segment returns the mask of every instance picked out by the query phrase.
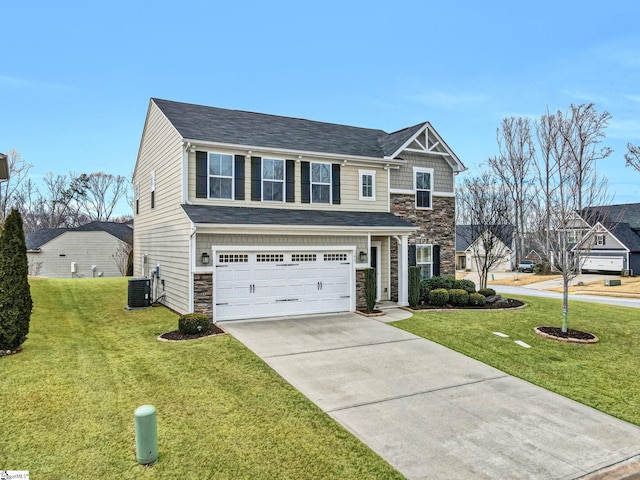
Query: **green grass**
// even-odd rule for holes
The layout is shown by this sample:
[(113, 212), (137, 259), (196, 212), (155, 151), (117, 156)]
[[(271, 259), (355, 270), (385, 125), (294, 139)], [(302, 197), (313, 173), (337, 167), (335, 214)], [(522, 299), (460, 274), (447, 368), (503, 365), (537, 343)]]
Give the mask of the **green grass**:
[[(544, 339), (534, 333), (533, 328), (540, 325), (561, 326), (562, 309), (560, 300), (529, 297), (515, 297), (527, 302), (527, 308), (517, 311), (466, 311), (437, 313), (431, 312), (419, 313), (410, 319), (393, 323), (398, 327), (441, 344), (518, 377), (627, 421), (640, 425), (640, 356), (637, 349), (640, 344), (640, 310), (575, 301), (569, 303), (569, 328), (591, 332), (601, 339), (594, 345), (580, 345)], [(528, 349), (515, 344), (513, 340), (522, 340), (533, 347)], [(492, 334), (495, 330), (507, 334), (511, 338), (501, 338)]]
[[(31, 281), (34, 309), (29, 337), (22, 353), (0, 359), (0, 469), (29, 470), (34, 479), (110, 478), (127, 479), (226, 478), (298, 478), (403, 478), (394, 469), (278, 376), (260, 359), (229, 335), (180, 343), (157, 342), (157, 335), (177, 328), (177, 316), (163, 307), (126, 312), (127, 292), (126, 279), (97, 279), (67, 280), (39, 279)], [(133, 412), (141, 404), (153, 404), (158, 412), (159, 462), (147, 468), (136, 463)]]

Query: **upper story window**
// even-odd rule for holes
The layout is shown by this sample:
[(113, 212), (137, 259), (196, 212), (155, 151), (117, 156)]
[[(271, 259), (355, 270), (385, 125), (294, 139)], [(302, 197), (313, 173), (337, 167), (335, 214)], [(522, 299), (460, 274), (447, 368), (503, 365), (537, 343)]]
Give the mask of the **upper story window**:
[(150, 193), (150, 205), (152, 209), (155, 208), (155, 171), (154, 171), (152, 172), (151, 172)]
[(375, 171), (365, 170), (359, 170), (359, 200), (375, 200)]
[(233, 156), (228, 154), (213, 153), (209, 153), (208, 157), (209, 163), (209, 198), (218, 199), (233, 199), (234, 168), (234, 164)]
[(331, 190), (332, 186), (331, 181), (331, 170), (332, 172), (331, 164), (327, 163), (311, 163), (311, 203), (331, 203)]
[(284, 201), (285, 181), (285, 164), (284, 160), (266, 158), (262, 158), (262, 201), (275, 201), (280, 202)]
[(421, 278), (424, 279), (431, 278), (433, 275), (433, 245), (416, 245), (416, 266), (420, 267), (421, 273)]
[(136, 184), (134, 188), (135, 209), (135, 214), (139, 214), (139, 210), (140, 190), (140, 185)]
[(576, 243), (580, 241), (582, 237), (582, 231), (580, 230), (568, 230), (567, 233), (567, 242), (572, 243)]
[(596, 237), (596, 245), (601, 246), (605, 245), (605, 235), (603, 234), (597, 234)]
[(416, 208), (423, 209), (432, 209), (433, 176), (433, 168), (428, 168), (414, 167), (414, 188), (416, 200)]

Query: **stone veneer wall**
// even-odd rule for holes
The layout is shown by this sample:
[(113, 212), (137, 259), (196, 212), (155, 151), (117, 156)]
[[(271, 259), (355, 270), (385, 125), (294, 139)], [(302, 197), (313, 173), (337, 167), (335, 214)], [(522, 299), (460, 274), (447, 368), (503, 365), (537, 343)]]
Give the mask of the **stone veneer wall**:
[(364, 311), (366, 308), (365, 285), (365, 278), (364, 269), (356, 269), (356, 310), (360, 310)]
[(213, 292), (212, 273), (194, 273), (194, 312), (205, 313), (209, 318), (213, 318)]
[[(455, 276), (455, 197), (432, 197), (433, 209), (429, 210), (416, 210), (415, 205), (415, 195), (391, 194), (391, 212), (398, 215), (417, 226), (419, 230), (409, 237), (408, 245), (423, 244), (440, 245), (440, 276)], [(395, 240), (391, 239), (390, 251), (391, 261), (391, 301), (398, 301), (398, 246)]]

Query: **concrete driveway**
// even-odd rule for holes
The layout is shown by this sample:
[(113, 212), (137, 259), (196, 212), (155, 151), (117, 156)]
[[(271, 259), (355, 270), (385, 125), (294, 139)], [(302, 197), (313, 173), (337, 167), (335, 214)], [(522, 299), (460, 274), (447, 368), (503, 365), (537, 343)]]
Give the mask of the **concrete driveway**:
[(224, 328), (261, 357), (285, 379), (410, 479), (574, 479), (633, 459), (640, 454), (640, 428), (612, 417), (516, 378), (436, 344), (373, 319), (353, 314), (338, 314), (254, 321), (224, 322)]

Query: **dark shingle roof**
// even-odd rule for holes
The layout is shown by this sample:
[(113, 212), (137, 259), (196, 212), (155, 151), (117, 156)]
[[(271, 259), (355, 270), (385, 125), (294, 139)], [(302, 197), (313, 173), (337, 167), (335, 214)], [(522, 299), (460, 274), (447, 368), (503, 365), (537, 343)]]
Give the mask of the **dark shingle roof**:
[(640, 203), (633, 203), (631, 204), (622, 204), (603, 206), (588, 207), (582, 210), (581, 216), (591, 222), (592, 226), (596, 222), (600, 222), (626, 247), (632, 252), (636, 252), (640, 251)]
[(247, 207), (237, 207), (202, 205), (181, 205), (192, 222), (199, 224), (263, 225), (279, 225), (345, 227), (378, 227), (401, 228), (416, 228), (413, 224), (391, 213), (379, 212), (330, 211)]
[(42, 229), (26, 235), (27, 250), (37, 250), (43, 245), (49, 242), (65, 232), (82, 231), (104, 231), (121, 240), (131, 245), (133, 244), (133, 231), (131, 226), (127, 223), (104, 222), (94, 221), (81, 226), (69, 228)]
[[(482, 233), (480, 230), (485, 230), (489, 227), (484, 228), (474, 225), (456, 225), (455, 251), (465, 251), (475, 240)], [(496, 235), (507, 247), (511, 248), (513, 237), (514, 229), (513, 225), (499, 225), (494, 230)]]
[(310, 152), (315, 152), (381, 158), (392, 155), (403, 144), (423, 127), (424, 123), (389, 134), (381, 130), (334, 124), (302, 119), (190, 104), (153, 98), (154, 102), (179, 132), (182, 137), (188, 139), (249, 146), (254, 146)]

